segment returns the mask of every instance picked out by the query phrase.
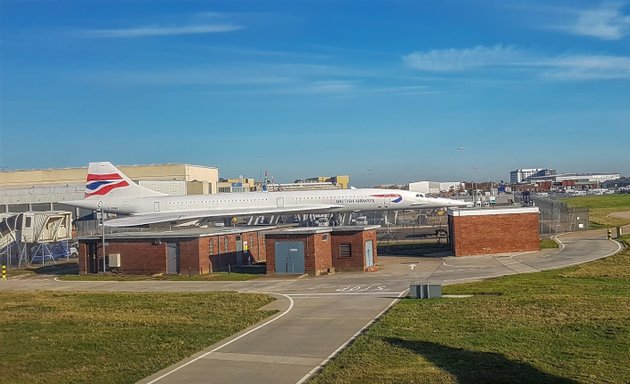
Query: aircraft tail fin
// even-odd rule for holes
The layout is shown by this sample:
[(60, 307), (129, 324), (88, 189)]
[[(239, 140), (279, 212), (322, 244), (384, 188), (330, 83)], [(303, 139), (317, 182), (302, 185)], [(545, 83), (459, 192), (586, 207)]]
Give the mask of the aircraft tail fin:
[(96, 198), (110, 197), (117, 198), (159, 196), (165, 195), (164, 194), (141, 186), (135, 183), (124, 174), (117, 168), (109, 162), (95, 162), (89, 164), (86, 182), (85, 199)]

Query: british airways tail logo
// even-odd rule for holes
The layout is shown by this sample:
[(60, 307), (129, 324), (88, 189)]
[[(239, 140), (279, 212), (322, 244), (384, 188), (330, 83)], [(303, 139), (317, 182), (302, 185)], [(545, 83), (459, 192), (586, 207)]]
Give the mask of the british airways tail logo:
[(88, 197), (98, 195), (102, 196), (107, 194), (113, 190), (117, 188), (128, 186), (128, 182), (124, 180), (120, 174), (116, 173), (110, 174), (88, 174), (86, 184), (85, 197)]
[(403, 199), (403, 197), (399, 194), (380, 194), (376, 195), (371, 195), (372, 197), (381, 198), (390, 198), (392, 203), (400, 203)]

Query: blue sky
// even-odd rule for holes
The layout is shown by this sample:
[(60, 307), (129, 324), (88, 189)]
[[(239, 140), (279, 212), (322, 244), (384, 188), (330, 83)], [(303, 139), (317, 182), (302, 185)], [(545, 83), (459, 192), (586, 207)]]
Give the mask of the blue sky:
[(629, 2), (562, 1), (337, 1), (294, 0), (280, 1), (210, 1), (110, 0), (74, 1), (0, 0), (0, 166), (13, 169), (83, 166), (90, 161), (110, 161), (116, 164), (180, 162), (217, 166), (222, 177), (259, 176), (261, 154), (265, 166), (278, 182), (318, 175), (349, 174), (355, 186), (418, 180), (472, 180), (476, 171), (478, 180), (507, 180), (510, 169), (548, 166), (564, 172), (619, 172), (630, 176), (630, 6)]

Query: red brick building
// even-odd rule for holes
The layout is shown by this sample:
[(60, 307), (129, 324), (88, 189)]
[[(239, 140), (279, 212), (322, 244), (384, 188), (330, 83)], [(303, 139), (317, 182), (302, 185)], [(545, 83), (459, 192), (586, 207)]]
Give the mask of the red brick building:
[(266, 233), (266, 257), (268, 274), (279, 273), (277, 274), (289, 273), (317, 275), (339, 271), (370, 271), (376, 269), (377, 256), (376, 251), (376, 226), (350, 226), (343, 227), (290, 228)]
[(536, 251), (540, 250), (539, 239), (539, 211), (537, 207), (522, 207), (512, 208), (448, 209), (450, 245), (456, 256), (465, 256), (514, 252)]
[[(264, 235), (260, 232), (269, 228), (198, 228), (173, 231), (148, 232), (131, 232), (106, 234), (105, 255), (119, 254), (120, 265), (108, 265), (106, 269), (128, 274), (157, 274), (161, 273), (176, 274), (204, 274), (226, 270), (230, 267), (251, 264), (265, 259), (265, 246)], [(79, 267), (82, 274), (103, 272), (103, 260), (102, 239), (98, 236), (79, 237)], [(106, 257), (106, 263), (110, 262)]]

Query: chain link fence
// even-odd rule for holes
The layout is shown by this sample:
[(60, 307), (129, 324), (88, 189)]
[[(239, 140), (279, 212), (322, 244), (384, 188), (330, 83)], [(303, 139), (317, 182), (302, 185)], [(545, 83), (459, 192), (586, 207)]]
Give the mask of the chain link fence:
[(540, 213), (540, 234), (549, 235), (554, 235), (560, 233), (587, 230), (589, 229), (589, 210), (585, 207), (570, 207), (564, 202), (550, 198), (535, 196), (525, 198), (516, 194), (516, 201), (528, 206), (538, 206)]

